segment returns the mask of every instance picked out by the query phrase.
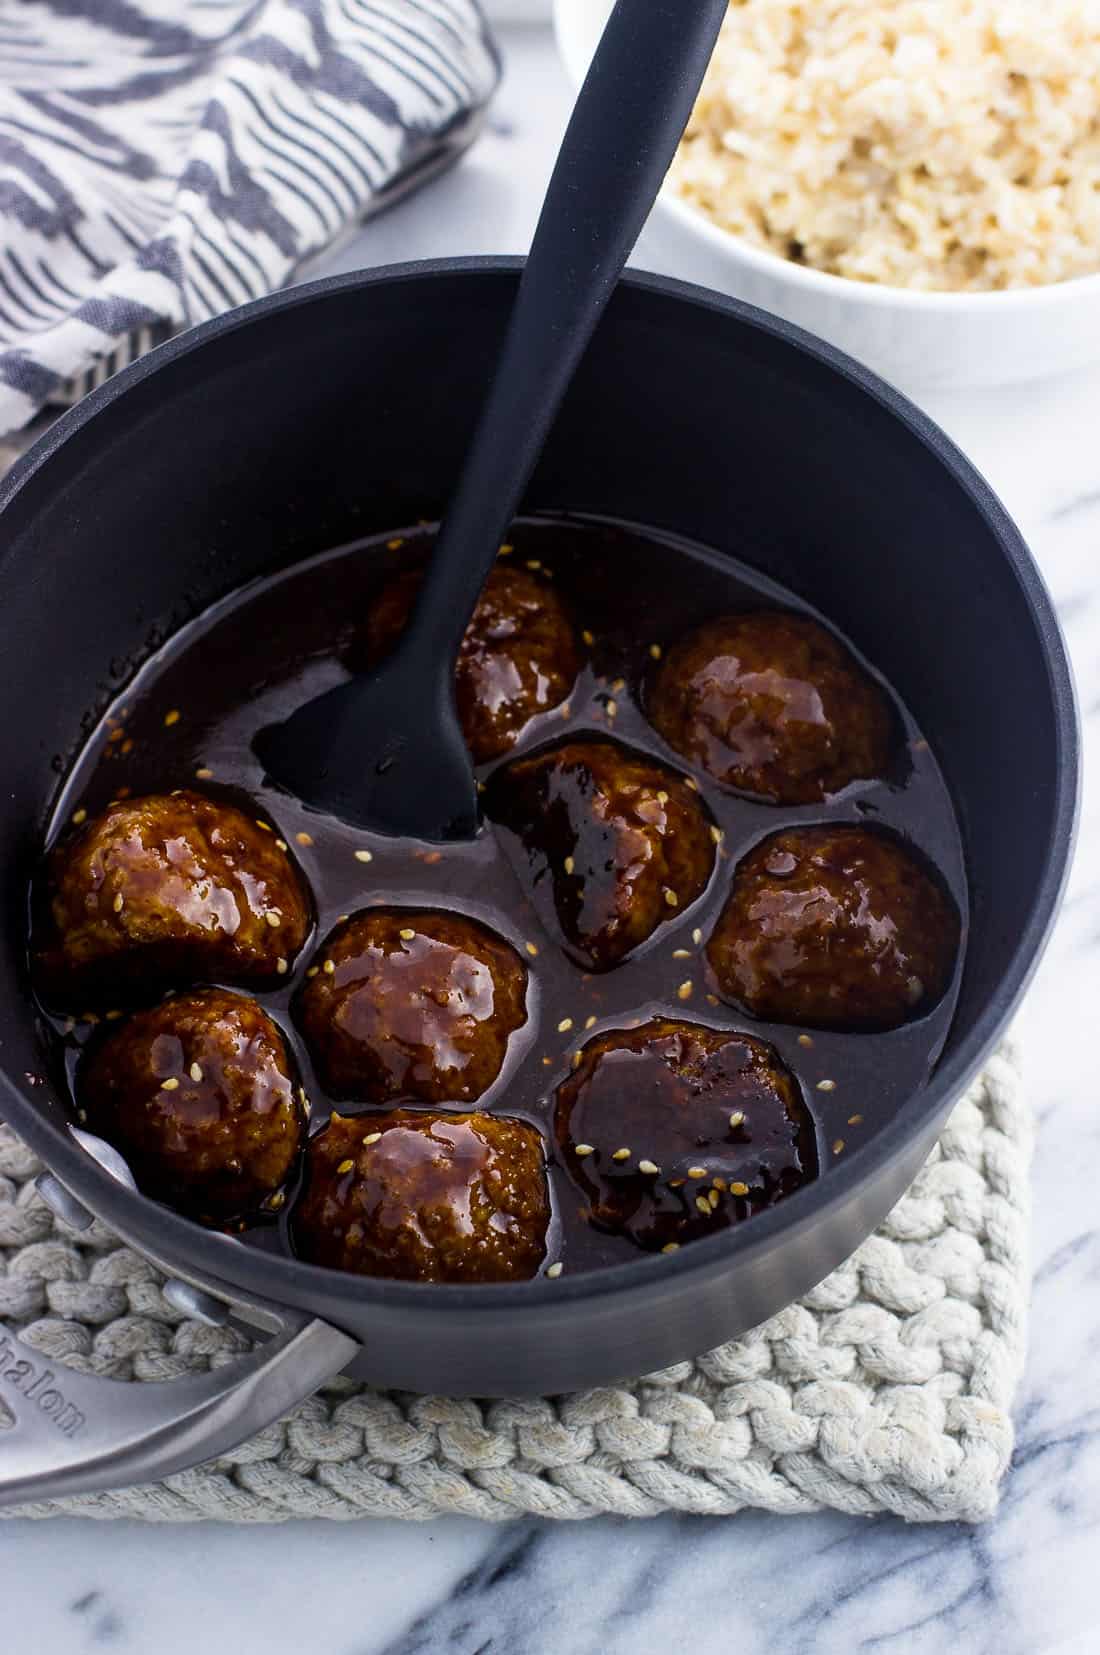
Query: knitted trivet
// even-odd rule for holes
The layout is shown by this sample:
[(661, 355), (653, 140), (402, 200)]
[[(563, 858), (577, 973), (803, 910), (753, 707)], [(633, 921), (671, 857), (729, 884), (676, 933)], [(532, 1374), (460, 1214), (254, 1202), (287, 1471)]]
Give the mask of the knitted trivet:
[[(1029, 1120), (1012, 1054), (1002, 1050), (957, 1107), (917, 1181), (873, 1237), (811, 1294), (740, 1340), (629, 1385), (541, 1400), (478, 1402), (380, 1392), (340, 1380), (228, 1456), (158, 1485), (26, 1506), (9, 1514), (270, 1522), (295, 1517), (351, 1518), (368, 1515), (423, 1519), (451, 1511), (493, 1520), (532, 1514), (570, 1520), (604, 1512), (645, 1517), (668, 1509), (715, 1516), (753, 1507), (792, 1513), (832, 1508), (864, 1516), (888, 1510), (910, 1520), (980, 1520), (993, 1512), (1014, 1437), (1009, 1411), (1023, 1355), (1027, 1286)], [(58, 1225), (33, 1189), (36, 1160), (7, 1129), (0, 1127), (0, 1313), (47, 1356), (118, 1378), (159, 1381), (224, 1360), (244, 1347), (240, 1335), (187, 1321), (164, 1300), (156, 1270), (98, 1226), (78, 1236)]]

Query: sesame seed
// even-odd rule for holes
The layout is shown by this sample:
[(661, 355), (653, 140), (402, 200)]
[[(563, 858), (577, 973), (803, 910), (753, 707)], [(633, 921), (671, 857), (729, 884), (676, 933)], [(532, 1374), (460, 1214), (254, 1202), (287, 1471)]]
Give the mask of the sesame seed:
[(814, 1043), (812, 1036), (806, 1034), (802, 1034), (798, 1036), (798, 1044), (805, 1048), (811, 1048)]
[(679, 899), (677, 893), (669, 887), (663, 887), (663, 895), (666, 905), (674, 908), (679, 905)]
[(669, 795), (666, 790), (658, 790), (656, 796), (658, 803), (663, 806), (668, 803)]
[(499, 548), (499, 555), (505, 556), (510, 555), (514, 552), (514, 545), (510, 543), (504, 543)]
[(713, 1189), (709, 1192), (708, 1203), (711, 1210), (715, 1210), (718, 1206), (720, 1201), (720, 1194), (717, 1189)]
[(739, 1181), (731, 1181), (729, 1187), (730, 1193), (737, 1197), (746, 1197), (749, 1193), (749, 1186), (743, 1182)]
[[(127, 738), (122, 742), (120, 751), (123, 756), (128, 755), (133, 749), (134, 743), (131, 738)], [(121, 796), (125, 796), (129, 789), (124, 789)]]
[(107, 1021), (115, 1021), (119, 1019), (123, 1016), (123, 1012), (119, 1009), (111, 1009), (106, 1012), (105, 1016)]
[(349, 919), (349, 915), (346, 913), (342, 913), (337, 916), (337, 923), (343, 923)]
[(207, 780), (213, 778), (213, 771), (209, 768), (204, 766), (199, 768), (195, 772), (195, 778), (201, 780)]
[(416, 933), (413, 928), (406, 927), (401, 929), (399, 933), (401, 940), (406, 941), (414, 940)]
[(685, 777), (684, 782), (687, 787), (693, 791), (698, 792), (698, 784), (692, 777)]
[(626, 686), (625, 678), (619, 677), (612, 682), (611, 688), (613, 692), (617, 694), (622, 692)]
[(200, 1083), (203, 1079), (203, 1071), (201, 1065), (196, 1061), (191, 1064), (189, 1071), (190, 1077), (194, 1083)]
[(660, 1169), (655, 1163), (647, 1159), (638, 1162), (638, 1171), (646, 1175), (654, 1176), (659, 1174)]
[(722, 844), (724, 837), (723, 831), (717, 826), (712, 824), (710, 828), (710, 832), (713, 842), (717, 845)]
[(623, 1146), (612, 1153), (612, 1159), (620, 1162), (630, 1158), (632, 1152), (629, 1147)]
[(281, 838), (276, 838), (275, 842), (278, 849), (284, 853), (288, 852), (288, 845), (286, 841)]
[(179, 721), (181, 715), (179, 709), (172, 709), (164, 716), (164, 723), (165, 727), (170, 727)]
[(536, 559), (526, 560), (526, 566), (528, 570), (537, 571), (542, 567), (540, 560)]
[(681, 959), (690, 958), (691, 956), (690, 950), (680, 948), (673, 951), (672, 957), (675, 959)]
[(743, 1111), (734, 1111), (729, 1118), (729, 1125), (731, 1129), (735, 1130), (741, 1127), (745, 1121), (745, 1116)]
[(270, 824), (258, 818), (256, 820), (256, 824), (262, 831), (271, 833), (273, 830)]
[(354, 1162), (352, 1158), (346, 1158), (337, 1165), (337, 1173), (344, 1174), (352, 1170), (354, 1166)]
[(281, 1191), (276, 1191), (269, 1199), (268, 1204), (269, 1210), (274, 1211), (279, 1211), (284, 1204), (286, 1199), (285, 1192)]
[(597, 1018), (594, 1014), (586, 1018), (584, 1026), (586, 1030), (590, 1029), (596, 1025)]
[(681, 983), (677, 990), (677, 996), (681, 1001), (685, 1001), (691, 997), (694, 986), (692, 980), (688, 979)]
[(178, 1078), (173, 1077), (161, 1081), (161, 1089), (169, 1091), (177, 1089), (180, 1084)]
[(704, 1195), (700, 1195), (695, 1198), (695, 1204), (698, 1210), (706, 1216), (710, 1216), (711, 1208), (708, 1198)]
[(572, 856), (568, 856), (564, 859), (563, 866), (564, 872), (568, 875), (573, 875), (575, 867), (575, 861)]
[(267, 910), (264, 917), (269, 926), (273, 928), (280, 928), (282, 921), (282, 916), (277, 910)]
[(576, 1051), (572, 1054), (571, 1063), (572, 1067), (575, 1069), (579, 1066), (582, 1060), (582, 1055), (580, 1051)]
[(658, 644), (654, 643), (649, 646), (649, 654), (652, 659), (656, 660), (660, 660), (662, 655), (662, 647)]
[(323, 970), (325, 974), (332, 975), (335, 971), (335, 962), (330, 958), (323, 961)]
[(288, 967), (288, 960), (284, 957), (279, 957), (276, 962), (276, 968), (277, 974), (282, 975), (287, 973)]
[(574, 1153), (579, 1158), (583, 1158), (594, 1153), (594, 1146), (586, 1143), (579, 1143), (574, 1146)]
[(304, 847), (312, 845), (314, 841), (309, 833), (304, 831), (299, 831), (295, 836), (297, 844)]
[(544, 1056), (541, 1059), (542, 1066), (551, 1067), (553, 1063), (552, 1057)]
[(817, 1090), (828, 1093), (836, 1090), (836, 1081), (829, 1079), (825, 1079), (817, 1083)]
[(716, 1176), (713, 1180), (713, 1188), (717, 1191), (726, 1191), (728, 1187), (727, 1182), (724, 1178)]
[(594, 634), (588, 629), (582, 629), (582, 639), (586, 646), (592, 646), (595, 641)]
[(311, 966), (307, 970), (305, 974), (308, 980), (314, 978), (319, 972), (319, 967), (315, 966)]
[(538, 946), (533, 941), (526, 941), (525, 946), (526, 952), (532, 957), (537, 957), (539, 950)]
[(300, 1101), (303, 1107), (308, 1106), (308, 1101), (304, 1086), (299, 1086), (298, 1093)]
[(368, 849), (363, 848), (355, 850), (354, 855), (356, 860), (362, 863), (370, 863), (373, 859), (373, 853)]
[(574, 1025), (574, 1020), (570, 1017), (565, 1017), (560, 1020), (557, 1026), (557, 1032), (562, 1033), (570, 1032)]
[(661, 1247), (661, 1252), (664, 1254), (670, 1254), (679, 1250), (680, 1243), (670, 1242)]
[(605, 703), (605, 709), (609, 718), (613, 718), (617, 716), (617, 704), (614, 698), (609, 697)]
[(397, 551), (403, 546), (403, 540), (399, 537), (390, 539), (386, 543), (387, 549), (391, 551)]
[(862, 1124), (863, 1120), (862, 1114), (856, 1113), (848, 1118), (847, 1124), (854, 1126)]
[(568, 720), (571, 716), (571, 708), (570, 703), (566, 702), (561, 705), (560, 712), (560, 717), (564, 720)]
[(718, 997), (710, 993), (709, 992), (706, 996), (707, 1003), (716, 1008), (720, 1003)]
[(836, 1155), (840, 1154), (843, 1150), (845, 1146), (845, 1141), (841, 1138), (837, 1138), (832, 1144), (832, 1153)]
[(559, 1261), (550, 1265), (546, 1272), (547, 1277), (551, 1279), (556, 1279), (562, 1274), (563, 1268), (563, 1263)]
[(707, 1174), (706, 1168), (698, 1166), (689, 1167), (687, 1174), (688, 1178), (695, 1180), (705, 1178)]
[(701, 928), (697, 927), (692, 931), (692, 941), (697, 946), (702, 943), (703, 935)]
[(72, 824), (78, 826), (86, 820), (87, 816), (87, 812), (85, 808), (80, 808), (73, 812), (71, 818)]
[(380, 1141), (382, 1134), (380, 1131), (374, 1131), (365, 1136), (363, 1140), (364, 1146), (370, 1146)]
[(681, 1178), (677, 1179), (669, 1179), (669, 1188), (673, 1189), (677, 1189), (683, 1186), (685, 1179)]
[(122, 893), (120, 892), (115, 895), (112, 904), (112, 908), (115, 913), (120, 913), (124, 906), (124, 899)]

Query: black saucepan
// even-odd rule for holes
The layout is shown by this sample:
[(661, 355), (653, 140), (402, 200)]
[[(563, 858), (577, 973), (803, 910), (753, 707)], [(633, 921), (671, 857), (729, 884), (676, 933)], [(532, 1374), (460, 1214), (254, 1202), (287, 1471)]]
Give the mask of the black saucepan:
[(760, 1322), (826, 1275), (874, 1228), (914, 1175), (950, 1108), (1012, 1015), (1050, 929), (1071, 853), (1077, 785), (1076, 723), (1070, 673), (1049, 599), (1020, 536), (984, 483), (931, 422), (868, 373), (792, 328), (734, 302), (660, 279), (632, 277), (621, 285), (570, 396), (529, 493), (530, 508), (595, 513), (673, 531), (751, 562), (819, 608), (892, 682), (934, 744), (956, 802), (969, 864), (971, 926), (962, 991), (945, 1052), (927, 1086), (817, 1182), (765, 1214), (678, 1252), (568, 1279), (466, 1288), (356, 1279), (247, 1249), (151, 1203), (93, 1158), (70, 1131), (60, 1098), (25, 1078), (42, 1066), (23, 961), (26, 889), (53, 795), (88, 718), (150, 647), (211, 600), (259, 573), (376, 529), (440, 513), (452, 489), (518, 282), (516, 261), (462, 261), (384, 270), (294, 289), (207, 324), (126, 370), (59, 422), (2, 486), (0, 605), (6, 714), (0, 736), (4, 800), (0, 839), (5, 898), (0, 1021), (4, 1115), (52, 1169), (44, 1193), (78, 1224), (93, 1212), (171, 1273), (178, 1303), (279, 1329), (260, 1357), (204, 1380), (141, 1388), (155, 1397), (119, 1409), (112, 1385), (53, 1370), (10, 1335), (0, 1342), (0, 1392), (18, 1420), (0, 1454), (6, 1497), (134, 1481), (213, 1454), (344, 1365), (383, 1386), (484, 1396), (563, 1391), (641, 1372), (687, 1357)]

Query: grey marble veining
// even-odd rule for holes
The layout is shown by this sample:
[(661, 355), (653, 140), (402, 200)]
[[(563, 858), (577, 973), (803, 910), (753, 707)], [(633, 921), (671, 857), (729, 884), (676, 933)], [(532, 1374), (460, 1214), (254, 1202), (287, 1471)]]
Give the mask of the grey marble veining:
[[(785, 1519), (746, 1514), (732, 1520), (599, 1521), (557, 1528), (527, 1522), (496, 1529), (457, 1519), (419, 1527), (387, 1523), (246, 1529), (209, 1525), (180, 1529), (69, 1522), (0, 1525), (3, 1621), (43, 1655), (109, 1650), (124, 1655), (249, 1655), (290, 1649), (325, 1655), (658, 1655), (670, 1650), (829, 1655), (1057, 1655), (1100, 1651), (1100, 1088), (1100, 372), (1044, 386), (938, 397), (927, 406), (985, 472), (1029, 538), (1058, 604), (1076, 668), (1085, 729), (1086, 773), (1079, 852), (1063, 917), (1019, 1022), (1039, 1124), (1035, 1172), (1035, 1289), (1030, 1356), (1017, 1412), (1020, 1441), (999, 1517), (979, 1530), (828, 1517)], [(375, 223), (334, 267), (456, 252), (520, 251), (529, 235), (568, 99), (545, 32), (520, 30), (507, 36), (509, 72), (490, 132), (457, 173)], [(1005, 734), (1004, 764), (1012, 765), (1011, 731)]]

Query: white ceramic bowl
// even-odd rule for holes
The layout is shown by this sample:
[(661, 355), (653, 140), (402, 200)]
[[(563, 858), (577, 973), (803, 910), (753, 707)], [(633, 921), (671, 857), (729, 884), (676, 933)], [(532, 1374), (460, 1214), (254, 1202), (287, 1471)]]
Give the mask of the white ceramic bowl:
[[(1002, 384), (1055, 375), (1100, 359), (1100, 274), (1044, 287), (989, 293), (925, 293), (852, 281), (788, 262), (728, 234), (666, 186), (645, 230), (634, 263), (736, 296), (795, 323), (842, 348), (903, 388), (916, 390)], [(559, 49), (572, 83), (579, 88), (611, 8), (611, 0), (554, 0), (554, 19)]]

